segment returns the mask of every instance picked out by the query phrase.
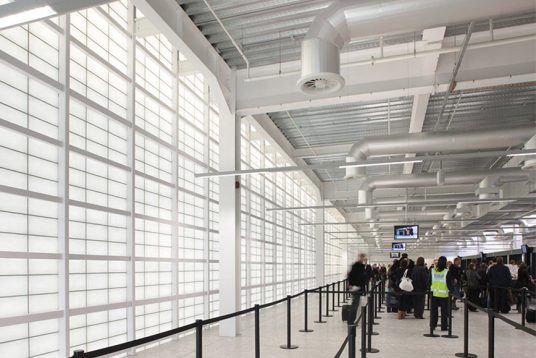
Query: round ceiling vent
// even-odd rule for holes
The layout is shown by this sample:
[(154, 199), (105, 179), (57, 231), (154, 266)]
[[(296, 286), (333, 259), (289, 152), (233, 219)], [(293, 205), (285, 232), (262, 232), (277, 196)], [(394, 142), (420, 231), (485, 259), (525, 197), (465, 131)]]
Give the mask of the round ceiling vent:
[(311, 74), (301, 78), (298, 82), (298, 86), (300, 90), (304, 93), (308, 95), (317, 95), (328, 94), (333, 93), (338, 91), (344, 87), (345, 81), (343, 77), (336, 73), (322, 72), (324, 73)]

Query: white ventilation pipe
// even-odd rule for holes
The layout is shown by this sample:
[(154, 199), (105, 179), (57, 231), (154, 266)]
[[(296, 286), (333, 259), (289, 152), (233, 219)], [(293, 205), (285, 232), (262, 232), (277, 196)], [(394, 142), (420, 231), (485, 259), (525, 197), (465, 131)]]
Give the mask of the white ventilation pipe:
[(376, 0), (370, 1), (338, 0), (331, 5), (315, 18), (302, 43), (302, 70), (298, 85), (301, 91), (309, 95), (324, 94), (338, 91), (346, 84), (340, 73), (340, 52), (343, 46), (353, 40), (376, 37), (389, 34), (419, 31), (429, 28), (451, 24), (457, 24), (480, 19), (487, 19), (503, 15), (534, 11), (535, 7), (534, 0), (518, 0), (512, 1), (498, 0)]
[[(358, 192), (358, 204), (371, 204), (372, 191), (379, 188), (403, 188), (426, 187), (437, 186), (436, 174), (411, 174), (409, 175), (401, 175), (381, 176), (373, 177), (363, 182)], [(524, 171), (518, 168), (501, 168), (503, 169), (490, 170), (460, 171), (446, 172), (445, 185), (458, 185), (475, 184), (480, 182), (487, 177), (492, 177), (506, 181), (524, 181), (530, 179), (530, 172)]]
[[(536, 126), (472, 131), (457, 131), (401, 134), (385, 136), (377, 136), (367, 137), (353, 145), (346, 160), (348, 162), (365, 161), (369, 156), (380, 155), (401, 155), (410, 153), (455, 152), (501, 148), (519, 145), (524, 143), (536, 134)], [(365, 167), (347, 167), (345, 178), (360, 177), (365, 177)]]

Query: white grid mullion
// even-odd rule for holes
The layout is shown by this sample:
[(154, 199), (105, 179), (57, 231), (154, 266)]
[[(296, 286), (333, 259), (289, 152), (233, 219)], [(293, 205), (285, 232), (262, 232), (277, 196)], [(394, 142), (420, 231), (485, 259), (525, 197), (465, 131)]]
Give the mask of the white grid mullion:
[[(136, 318), (135, 312), (136, 304), (136, 299), (135, 294), (136, 290), (135, 277), (136, 273), (135, 268), (135, 219), (135, 165), (136, 161), (135, 154), (136, 147), (135, 138), (135, 111), (136, 101), (135, 97), (136, 59), (136, 48), (135, 35), (128, 42), (128, 75), (132, 80), (128, 87), (127, 102), (127, 120), (132, 124), (128, 129), (128, 140), (127, 157), (128, 164), (131, 168), (128, 178), (127, 185), (128, 189), (127, 196), (127, 207), (131, 214), (127, 219), (127, 254), (131, 259), (127, 266), (127, 301), (132, 303), (127, 309), (127, 336), (128, 340), (132, 340), (136, 338), (136, 326), (135, 322)], [(132, 2), (128, 1), (128, 27), (130, 33), (135, 34), (135, 20), (136, 10)]]
[(64, 91), (60, 93), (59, 130), (59, 137), (63, 144), (62, 148), (59, 151), (58, 172), (58, 193), (64, 200), (59, 204), (58, 227), (58, 237), (62, 254), (59, 270), (59, 299), (60, 307), (63, 311), (63, 316), (60, 321), (59, 334), (59, 352), (60, 356), (70, 356), (70, 328), (69, 305), (69, 123), (70, 109), (69, 104), (70, 98), (69, 94), (70, 84), (70, 14), (60, 17), (60, 22), (63, 29), (63, 34), (60, 38), (60, 64), (59, 69), (60, 81), (64, 86)]
[[(172, 295), (178, 295), (178, 187), (178, 115), (179, 111), (178, 76), (178, 63), (179, 59), (178, 52), (174, 50), (173, 53), (173, 106), (175, 109), (175, 114), (172, 126), (172, 139), (175, 149), (172, 153), (172, 177), (174, 185), (172, 192), (172, 224), (171, 247), (173, 261), (171, 265)], [(178, 316), (178, 304), (177, 300), (173, 300), (172, 305), (172, 323), (173, 327), (178, 327), (179, 323)]]
[[(265, 176), (261, 174), (260, 180), (261, 210), (263, 220), (261, 220), (261, 236), (262, 240), (261, 245), (261, 256), (260, 275), (261, 291), (260, 302), (266, 302), (265, 295), (266, 287), (265, 289), (266, 276), (265, 272), (266, 268), (265, 261), (266, 237), (267, 237), (265, 232), (266, 228), (266, 214), (265, 207), (266, 205)], [(261, 155), (261, 167), (265, 167), (265, 157), (266, 159), (265, 150), (265, 141), (262, 141), (261, 147), (263, 155)]]
[[(204, 185), (203, 189), (204, 191), (204, 223), (205, 229), (203, 235), (203, 251), (205, 262), (203, 268), (204, 313), (206, 318), (210, 318), (210, 269), (209, 264), (210, 256), (209, 252), (210, 246), (209, 239), (210, 241), (210, 205), (209, 207), (210, 202), (209, 198), (210, 194), (210, 180), (207, 178), (203, 179)], [(206, 143), (203, 149), (203, 158), (208, 167), (210, 164), (210, 139), (209, 135), (210, 123), (210, 93), (208, 83), (206, 80), (204, 83), (204, 99), (205, 103), (204, 112), (204, 126)]]

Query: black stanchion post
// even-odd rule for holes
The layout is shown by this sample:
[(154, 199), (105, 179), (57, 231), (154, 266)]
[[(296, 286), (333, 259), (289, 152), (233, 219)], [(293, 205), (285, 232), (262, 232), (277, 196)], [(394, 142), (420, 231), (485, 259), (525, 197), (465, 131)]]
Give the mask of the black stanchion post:
[(429, 311), (430, 309), (430, 300), (431, 300), (430, 296), (430, 292), (426, 292), (426, 305), (425, 310)]
[(318, 295), (319, 298), (318, 303), (318, 321), (315, 321), (315, 323), (326, 323), (326, 322), (322, 320), (322, 288), (321, 285), (318, 289), (319, 294)]
[(348, 327), (348, 358), (355, 358), (355, 354), (356, 328), (353, 324), (349, 324)]
[(260, 358), (260, 306), (256, 303), (254, 307), (255, 309), (254, 313), (255, 315), (255, 358)]
[(285, 345), (281, 345), (280, 348), (285, 349), (295, 349), (299, 347), (291, 344), (291, 300), (292, 298), (289, 294), (287, 297), (287, 341)]
[(340, 286), (341, 281), (338, 281), (337, 284), (337, 307), (341, 307), (340, 292), (341, 291)]
[(366, 341), (367, 337), (366, 333), (367, 317), (366, 319), (367, 311), (366, 305), (363, 305), (361, 309), (361, 325), (362, 323), (361, 332), (361, 358), (365, 358), (367, 349), (366, 348)]
[(332, 306), (331, 310), (332, 312), (336, 312), (337, 310), (335, 308), (335, 283), (332, 283)]
[(367, 309), (368, 313), (367, 322), (367, 347), (366, 352), (369, 353), (378, 353), (379, 351), (378, 349), (372, 348), (372, 335), (376, 335), (379, 333), (373, 332), (373, 320), (374, 316), (372, 302), (372, 293), (370, 293), (368, 297)]
[(333, 316), (329, 314), (329, 285), (330, 284), (326, 285), (326, 302), (325, 313), (324, 317), (333, 317)]
[(305, 333), (309, 332), (313, 332), (313, 330), (308, 329), (308, 291), (309, 290), (305, 289), (304, 294), (304, 308), (304, 328), (299, 331), (301, 332), (305, 332)]
[(521, 292), (522, 294), (521, 310), (522, 318), (522, 326), (525, 327), (526, 323), (526, 310), (527, 312), (526, 305), (526, 301), (528, 293), (528, 289), (525, 287), (523, 287)]
[[(383, 281), (382, 279), (379, 283), (379, 289), (377, 297), (378, 298), (377, 305), (378, 306), (377, 311), (378, 313), (382, 313), (384, 312), (382, 308), (383, 292)], [(377, 319), (381, 319), (382, 318), (378, 316)]]
[(84, 358), (85, 354), (84, 355), (84, 350), (75, 350), (73, 353), (73, 357), (71, 358)]
[(453, 298), (449, 292), (448, 301), (448, 334), (444, 335), (443, 335), (440, 337), (447, 338), (458, 338), (458, 336), (452, 334), (452, 321), (453, 317), (452, 312), (452, 306)]
[[(488, 358), (494, 358), (494, 341), (495, 331), (494, 322), (495, 318), (494, 313), (492, 310), (488, 310)], [(497, 296), (495, 296), (495, 301), (497, 301)], [(496, 290), (495, 293), (496, 295)]]
[(196, 354), (195, 352), (196, 358), (202, 358), (203, 353), (202, 344), (202, 339), (203, 321), (201, 320), (196, 320)]
[(382, 318), (378, 316), (379, 308), (379, 301), (380, 299), (378, 295), (379, 294), (379, 290), (378, 285), (374, 285), (372, 293), (373, 293), (373, 298), (374, 314), (374, 325), (379, 325), (379, 323), (377, 322), (375, 322), (375, 320), (380, 319)]
[(468, 298), (464, 299), (464, 349), (463, 353), (456, 353), (455, 355), (456, 357), (467, 358), (477, 358), (477, 355), (468, 352), (469, 348), (469, 326), (468, 328), (469, 320), (469, 311), (468, 306), (467, 299)]

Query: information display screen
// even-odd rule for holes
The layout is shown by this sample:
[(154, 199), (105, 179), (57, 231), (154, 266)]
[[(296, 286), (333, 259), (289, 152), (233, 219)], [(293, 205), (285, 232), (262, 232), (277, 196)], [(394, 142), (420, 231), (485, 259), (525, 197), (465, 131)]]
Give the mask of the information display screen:
[(390, 258), (399, 259), (401, 256), (400, 252), (391, 252), (390, 254)]
[(417, 225), (405, 225), (403, 226), (394, 226), (394, 239), (397, 240), (414, 240), (418, 239), (419, 235), (419, 226)]
[(397, 242), (393, 242), (395, 243), (392, 243), (392, 251), (406, 251), (406, 243)]
[(522, 247), (521, 248), (522, 254), (527, 254), (528, 252), (528, 245), (524, 244), (520, 246)]

